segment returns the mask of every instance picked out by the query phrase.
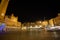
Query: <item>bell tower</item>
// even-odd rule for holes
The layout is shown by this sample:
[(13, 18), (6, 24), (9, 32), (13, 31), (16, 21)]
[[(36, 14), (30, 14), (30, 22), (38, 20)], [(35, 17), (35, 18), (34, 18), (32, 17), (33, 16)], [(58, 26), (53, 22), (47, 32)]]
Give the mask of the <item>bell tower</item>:
[(4, 19), (7, 8), (9, 1), (10, 0), (1, 0), (0, 5), (0, 21), (3, 21)]

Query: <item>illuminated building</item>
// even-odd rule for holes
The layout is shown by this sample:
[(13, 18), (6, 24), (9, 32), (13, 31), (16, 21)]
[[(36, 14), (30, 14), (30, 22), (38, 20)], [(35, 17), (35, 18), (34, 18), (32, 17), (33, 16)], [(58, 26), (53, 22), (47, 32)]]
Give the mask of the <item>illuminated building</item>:
[(41, 25), (42, 21), (36, 21), (37, 26), (38, 25)]
[(58, 16), (54, 18), (54, 23), (55, 25), (59, 25), (60, 27), (60, 13), (58, 13)]
[[(18, 17), (15, 17), (12, 13), (11, 17), (5, 16), (5, 21), (6, 27), (4, 29), (5, 31), (20, 31), (21, 29), (21, 22), (18, 22)], [(7, 29), (8, 30), (6, 30), (6, 29)]]
[(39, 27), (42, 27), (42, 21), (36, 21), (36, 25)]
[(36, 24), (33, 22), (32, 23), (31, 21), (30, 26), (35, 27)]
[(18, 22), (18, 17), (16, 17), (12, 14), (10, 18), (7, 16), (5, 16), (6, 11), (9, 1), (10, 0), (2, 0), (0, 6), (0, 22), (5, 22), (7, 26), (8, 25), (11, 26), (9, 25), (17, 26), (21, 26), (21, 22)]
[(49, 21), (49, 25), (50, 27), (54, 26), (54, 19), (50, 19)]
[(11, 26), (11, 27), (14, 26), (19, 27), (17, 26), (21, 27), (21, 22), (18, 22), (18, 17), (16, 17), (12, 14), (10, 18), (9, 19), (7, 15), (5, 18), (5, 21), (6, 25)]
[[(8, 27), (11, 28), (21, 28), (21, 22), (18, 22), (18, 17), (15, 17), (12, 13), (11, 17), (7, 16), (5, 16), (7, 7), (9, 2), (9, 0), (1, 0), (0, 7), (0, 21), (2, 28), (1, 26), (0, 29), (3, 29), (3, 27), (8, 28)], [(5, 26), (2, 25), (4, 22), (5, 24)]]
[(25, 26), (28, 27), (30, 26), (30, 22), (27, 22), (22, 24)]
[(42, 23), (42, 26), (45, 27), (48, 25), (48, 21), (46, 20), (45, 19)]
[(5, 20), (4, 22), (5, 19), (4, 19), (6, 11), (9, 1), (10, 0), (1, 0), (0, 7), (0, 24), (1, 22), (0, 26), (0, 30), (3, 30), (5, 27), (5, 22), (4, 24)]
[(10, 20), (14, 22), (18, 22), (18, 17), (15, 17), (12, 13), (11, 18)]
[(1, 0), (0, 7), (0, 20), (1, 22), (5, 20), (4, 19), (6, 11), (9, 1), (10, 0)]

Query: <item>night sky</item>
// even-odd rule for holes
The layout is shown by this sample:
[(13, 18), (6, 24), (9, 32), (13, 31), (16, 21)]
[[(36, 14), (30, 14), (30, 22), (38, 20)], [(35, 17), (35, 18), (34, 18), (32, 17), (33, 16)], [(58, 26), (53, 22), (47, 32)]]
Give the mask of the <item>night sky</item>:
[(29, 22), (27, 21), (33, 22), (37, 20), (44, 20), (44, 16), (46, 20), (56, 17), (58, 12), (59, 12), (59, 7), (57, 6), (60, 6), (55, 3), (42, 3), (44, 2), (40, 3), (20, 3), (20, 1), (18, 0), (10, 0), (7, 10), (7, 11), (6, 15), (11, 15), (13, 12), (15, 16), (18, 16), (18, 20), (22, 22)]

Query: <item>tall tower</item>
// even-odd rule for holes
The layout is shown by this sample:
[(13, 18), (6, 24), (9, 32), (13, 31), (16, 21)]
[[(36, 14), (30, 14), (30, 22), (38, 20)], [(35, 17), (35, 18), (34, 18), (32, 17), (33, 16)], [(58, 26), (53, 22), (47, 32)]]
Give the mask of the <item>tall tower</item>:
[(7, 8), (9, 1), (10, 0), (1, 0), (0, 7), (0, 21), (3, 21), (4, 19), (4, 18)]

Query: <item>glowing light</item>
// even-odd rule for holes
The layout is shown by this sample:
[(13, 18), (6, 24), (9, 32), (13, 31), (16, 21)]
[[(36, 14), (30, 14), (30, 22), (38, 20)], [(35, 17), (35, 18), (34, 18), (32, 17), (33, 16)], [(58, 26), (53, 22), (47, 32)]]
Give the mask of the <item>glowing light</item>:
[(22, 27), (22, 30), (26, 30), (26, 27)]
[(32, 26), (29, 27), (32, 28)]
[(49, 22), (50, 26), (54, 26), (53, 19), (50, 19)]
[(4, 16), (4, 13), (0, 14), (3, 16)]
[(42, 25), (39, 25), (39, 27), (42, 27)]
[(38, 22), (41, 23), (41, 21)]

